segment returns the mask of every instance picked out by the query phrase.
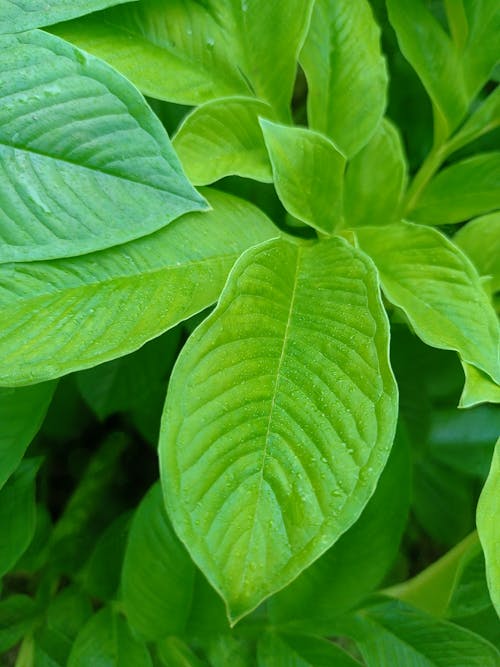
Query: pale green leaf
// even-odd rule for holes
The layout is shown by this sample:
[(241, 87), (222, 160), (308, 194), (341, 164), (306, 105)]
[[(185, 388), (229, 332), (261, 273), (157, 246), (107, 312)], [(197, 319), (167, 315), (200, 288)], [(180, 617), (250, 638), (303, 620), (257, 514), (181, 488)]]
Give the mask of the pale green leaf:
[(379, 271), (382, 285), (388, 299), (403, 310), (420, 338), (429, 345), (439, 348), (456, 350), (463, 360), (477, 366), (498, 381), (500, 377), (499, 338), (499, 326), (495, 312), (481, 284), (480, 279), (472, 264), (456, 245), (435, 229), (409, 223), (402, 223), (391, 226), (359, 228), (356, 232), (360, 246), (374, 261)]
[(407, 180), (407, 168), (404, 150), (398, 130), (390, 121), (384, 119), (370, 140), (354, 158), (348, 163), (344, 190), (344, 213), (346, 226), (388, 224), (399, 221), (401, 214), (401, 203)]
[(92, 366), (129, 353), (176, 324), (208, 306), (218, 298), (230, 269), (237, 258), (246, 248), (278, 235), (278, 231), (263, 213), (248, 203), (221, 192), (207, 190), (206, 195), (213, 208), (211, 212), (187, 214), (156, 233), (129, 243), (89, 255), (45, 262), (0, 265), (0, 384), (13, 385), (33, 383)]
[(386, 104), (387, 73), (385, 62), (380, 49), (380, 31), (374, 20), (368, 0), (316, 0), (310, 28), (300, 56), (300, 61), (306, 75), (308, 86), (308, 119), (311, 127), (329, 136), (346, 156), (351, 157), (368, 142), (382, 118)]
[(309, 129), (282, 125), (261, 119), (261, 126), (271, 162), (276, 191), (286, 209), (291, 215), (325, 233), (332, 233), (336, 225), (340, 224), (342, 217), (342, 195), (345, 159), (332, 142), (325, 136)]
[(492, 460), (490, 472), (482, 491), (478, 504), (476, 517), (478, 533), (485, 556), (486, 564), (486, 572), (491, 598), (498, 614), (500, 617), (500, 522), (498, 521), (500, 500), (500, 438), (496, 445)]
[(35, 493), (35, 478), (41, 462), (41, 459), (25, 459), (19, 466), (0, 491), (0, 524), (2, 528), (0, 532), (0, 577), (4, 576), (16, 562), (28, 546), (34, 534), (36, 518)]
[(274, 118), (274, 113), (268, 104), (252, 98), (234, 97), (219, 99), (199, 106), (184, 120), (173, 140), (173, 145), (190, 180), (196, 185), (206, 185), (229, 175), (237, 175), (264, 182), (272, 182), (271, 168), (259, 121), (259, 116)]
[(106, 607), (93, 616), (82, 628), (77, 637), (70, 654), (67, 667), (127, 667), (152, 667), (152, 662), (146, 646), (133, 637), (125, 619)]
[(0, 388), (0, 489), (18, 466), (28, 446), (39, 429), (52, 399), (56, 384), (51, 382), (18, 389)]
[(258, 667), (360, 667), (360, 663), (355, 660), (337, 645), (320, 637), (292, 636), (280, 635), (276, 633), (266, 633), (258, 641)]
[(137, 90), (108, 66), (57, 38), (40, 30), (0, 37), (0, 262), (36, 260), (78, 255), (126, 242), (162, 228), (172, 220), (189, 211), (206, 209), (206, 204), (186, 179), (166, 133)]
[(500, 8), (497, 0), (463, 0), (464, 7), (468, 22), (468, 29), (467, 40), (463, 52), (463, 59), (464, 75), (470, 97), (474, 97), (477, 93), (488, 80), (494, 67), (500, 61), (500, 55), (498, 44), (500, 33)]
[(488, 277), (492, 280), (489, 284), (492, 293), (500, 289), (500, 212), (497, 212), (472, 220), (461, 228), (453, 237), (454, 242), (459, 246), (472, 261), (481, 276)]
[(460, 129), (450, 140), (447, 145), (447, 153), (449, 154), (500, 126), (500, 87), (497, 87), (474, 111)]
[(133, 0), (0, 0), (0, 33), (13, 33), (25, 31), (72, 18), (109, 7)]
[(377, 275), (370, 260), (339, 237), (314, 243), (299, 243), (284, 239), (273, 240), (247, 251), (235, 265), (216, 309), (193, 333), (178, 358), (170, 383), (160, 434), (160, 467), (168, 508), (174, 527), (199, 567), (224, 598), (233, 623), (271, 594), (285, 586), (325, 551), (356, 520), (374, 490), (392, 444), (397, 412), (397, 391), (387, 357), (388, 325), (379, 295)]
[(459, 403), (459, 408), (468, 408), (485, 402), (496, 403), (500, 403), (500, 386), (496, 383), (485, 373), (468, 363), (463, 363), (463, 367), (465, 375), (465, 382)]
[(146, 641), (158, 640), (169, 635), (181, 634), (184, 629), (190, 610), (195, 572), (194, 566), (185, 549), (173, 531), (166, 514), (160, 485), (155, 483), (138, 507), (131, 526), (122, 572), (122, 590), (123, 604), (131, 627)]
[(428, 224), (434, 224), (438, 225), (461, 222), (500, 208), (500, 151), (491, 153), (479, 154), (447, 167), (437, 174), (421, 194), (414, 209), (409, 214), (410, 220)]
[(458, 126), (467, 112), (470, 100), (466, 89), (459, 50), (423, 0), (386, 0), (390, 20), (396, 32), (401, 51), (417, 73), (432, 100), (437, 126), (434, 130), (446, 137)]

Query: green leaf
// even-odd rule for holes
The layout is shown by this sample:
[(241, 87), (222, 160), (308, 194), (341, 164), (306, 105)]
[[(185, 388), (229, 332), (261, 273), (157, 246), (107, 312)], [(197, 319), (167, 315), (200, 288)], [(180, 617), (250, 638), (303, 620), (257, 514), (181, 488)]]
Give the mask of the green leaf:
[(131, 0), (0, 0), (0, 33), (16, 33), (72, 18)]
[(490, 472), (481, 494), (477, 509), (477, 527), (480, 540), (485, 554), (487, 579), (492, 601), (500, 617), (500, 525), (498, 521), (498, 514), (500, 491), (500, 438), (496, 445), (492, 460)]
[(468, 30), (467, 41), (463, 53), (463, 63), (465, 80), (471, 99), (479, 91), (488, 80), (494, 67), (498, 62), (499, 58), (498, 45), (498, 36), (500, 32), (500, 13), (497, 0), (463, 0), (464, 7), (468, 22)]
[(387, 321), (378, 290), (377, 276), (369, 259), (338, 237), (320, 242), (299, 244), (285, 239), (274, 240), (247, 251), (236, 264), (216, 309), (194, 332), (180, 354), (170, 381), (160, 439), (161, 474), (169, 512), (176, 530), (201, 570), (226, 600), (229, 616), (234, 623), (271, 594), (285, 586), (325, 551), (356, 520), (373, 492), (392, 445), (397, 411), (396, 388), (387, 357), (388, 334)]
[(221, 192), (206, 193), (214, 211), (188, 214), (154, 234), (114, 248), (80, 257), (52, 261), (0, 266), (0, 359), (0, 384), (9, 385), (33, 383), (105, 362), (128, 353), (214, 302), (219, 296), (231, 266), (244, 249), (278, 235), (278, 231), (263, 213), (248, 203)]
[(465, 253), (472, 261), (481, 276), (486, 276), (491, 278), (490, 288), (492, 293), (500, 290), (500, 211), (472, 220), (461, 228), (454, 236), (453, 240)]
[(390, 121), (384, 118), (372, 138), (348, 164), (346, 174), (344, 194), (344, 213), (346, 226), (374, 225), (379, 224), (383, 225), (398, 222), (401, 217), (401, 203), (407, 180), (407, 168), (404, 150), (398, 130)]
[(0, 489), (18, 466), (28, 446), (38, 431), (43, 421), (51, 401), (56, 386), (54, 382), (35, 385), (30, 387), (16, 389), (0, 388), (0, 422), (1, 426), (0, 439)]
[(281, 125), (265, 120), (260, 120), (271, 162), (276, 190), (284, 206), (291, 215), (325, 233), (332, 233), (335, 227), (342, 220), (342, 195), (345, 158), (326, 136), (308, 129)]
[(288, 0), (287, 5), (258, 0), (230, 0), (222, 4), (216, 0), (208, 0), (202, 3), (191, 0), (145, 0), (137, 4), (112, 9), (101, 14), (52, 28), (57, 34), (107, 61), (133, 81), (145, 94), (172, 102), (195, 105), (222, 97), (253, 94), (275, 106), (280, 114), (287, 118), (295, 77), (297, 55), (307, 29), (312, 0)]
[(125, 620), (108, 607), (106, 607), (93, 616), (82, 628), (77, 637), (70, 654), (68, 662), (68, 667), (114, 667), (152, 667), (152, 662), (148, 651), (145, 645), (134, 638)]
[[(158, 655), (162, 665), (166, 667), (206, 667), (206, 663), (202, 662), (190, 649), (189, 646), (177, 637), (169, 637), (156, 644)], [(230, 666), (235, 667), (234, 662)]]
[(243, 638), (238, 638), (233, 635), (226, 632), (215, 636), (209, 641), (206, 651), (211, 667), (225, 667), (230, 664), (233, 667), (255, 667), (255, 644)]
[(171, 634), (178, 634), (183, 631), (190, 611), (194, 579), (194, 565), (173, 531), (165, 512), (160, 484), (155, 484), (141, 502), (133, 520), (125, 553), (122, 575), (122, 592), (124, 608), (131, 626), (146, 641), (157, 640)]
[(450, 140), (447, 145), (447, 154), (450, 154), (487, 133), (492, 131), (500, 126), (500, 87), (497, 87), (474, 111), (460, 129)]
[(26, 595), (13, 595), (0, 601), (0, 652), (3, 654), (18, 643), (36, 624), (41, 612), (36, 602), (30, 597)]
[(35, 478), (41, 463), (41, 459), (25, 459), (19, 466), (0, 491), (0, 524), (2, 528), (0, 535), (0, 578), (9, 571), (29, 545), (35, 531), (36, 514), (35, 497)]
[(485, 402), (496, 403), (500, 403), (500, 387), (497, 383), (493, 382), (489, 376), (475, 367), (467, 363), (463, 363), (463, 367), (465, 375), (465, 384), (460, 399), (459, 408), (469, 408)]
[(358, 520), (333, 546), (286, 588), (275, 595), (269, 602), (269, 613), (272, 623), (279, 627), (286, 626), (286, 631), (330, 635), (336, 617), (354, 606), (377, 587), (395, 559), (406, 523), (410, 498), (410, 466), (408, 444), (403, 433), (399, 430), (386, 467), (380, 477), (375, 492)]
[(281, 636), (277, 634), (266, 633), (258, 642), (258, 667), (359, 667), (360, 663), (350, 656), (338, 646), (329, 641), (315, 637), (295, 636)]
[(380, 49), (380, 31), (374, 20), (369, 3), (365, 0), (317, 0), (312, 16), (310, 29), (300, 56), (300, 61), (306, 75), (308, 86), (308, 119), (311, 127), (329, 136), (346, 156), (350, 158), (368, 142), (382, 118), (386, 104), (387, 73), (385, 62)]
[(401, 223), (381, 228), (372, 227), (359, 228), (356, 232), (361, 248), (373, 259), (379, 271), (382, 286), (389, 300), (403, 310), (420, 338), (429, 345), (440, 348), (456, 350), (464, 361), (469, 362), (486, 372), (500, 382), (500, 361), (498, 353), (499, 329), (497, 318), (473, 266), (459, 248), (438, 231), (431, 228), (409, 223)]
[(391, 601), (376, 604), (360, 612), (357, 618), (358, 623), (354, 633), (359, 648), (368, 667), (379, 667), (383, 665), (410, 665), (414, 667), (497, 667), (500, 660), (500, 654), (494, 646), (478, 635), (446, 621), (439, 621), (401, 602)]
[(447, 167), (437, 174), (425, 189), (418, 200), (416, 206), (409, 214), (409, 218), (413, 221), (438, 225), (461, 222), (489, 212), (500, 207), (500, 151), (491, 153), (479, 154)]
[(206, 185), (229, 175), (237, 175), (264, 182), (272, 182), (272, 173), (266, 148), (259, 123), (259, 116), (274, 117), (274, 113), (269, 105), (256, 99), (240, 97), (220, 99), (201, 105), (185, 118), (173, 140), (173, 145), (190, 180), (196, 185)]
[(36, 260), (78, 255), (105, 248), (143, 236), (159, 229), (185, 212), (206, 209), (206, 204), (186, 179), (165, 131), (136, 89), (107, 65), (57, 38), (40, 30), (0, 37), (0, 160), (2, 176), (0, 182), (0, 262)]
[(390, 21), (396, 32), (400, 48), (403, 54), (414, 68), (432, 100), (436, 123), (435, 132), (445, 138), (460, 124), (468, 109), (470, 99), (465, 85), (461, 60), (459, 50), (439, 22), (433, 15), (423, 0), (386, 0)]

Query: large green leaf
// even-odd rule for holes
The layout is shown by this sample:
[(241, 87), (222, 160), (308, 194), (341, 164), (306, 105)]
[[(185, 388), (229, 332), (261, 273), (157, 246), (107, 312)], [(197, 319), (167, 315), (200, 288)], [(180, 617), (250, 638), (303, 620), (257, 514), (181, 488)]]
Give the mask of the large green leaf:
[(285, 126), (266, 120), (261, 120), (261, 126), (271, 162), (276, 190), (285, 208), (295, 217), (326, 233), (331, 233), (342, 218), (342, 195), (345, 158), (327, 137), (317, 132), (304, 128)]
[(272, 109), (268, 104), (252, 98), (235, 97), (220, 99), (201, 105), (188, 115), (180, 127), (173, 140), (174, 147), (190, 180), (196, 185), (206, 185), (228, 175), (237, 175), (265, 182), (272, 182), (271, 168), (258, 117), (274, 117)]
[(392, 445), (397, 411), (397, 391), (387, 357), (388, 331), (386, 315), (380, 300), (377, 275), (370, 260), (339, 237), (319, 242), (301, 243), (279, 238), (247, 251), (236, 264), (216, 309), (194, 332), (181, 353), (172, 375), (162, 423), (160, 442), (161, 474), (169, 512), (176, 530), (200, 568), (225, 599), (233, 623), (292, 580), (326, 550), (356, 520), (373, 491)]
[(407, 179), (406, 159), (400, 136), (395, 126), (385, 118), (370, 140), (356, 156), (348, 163), (344, 191), (344, 207), (345, 225), (350, 226), (388, 224), (399, 221), (401, 215), (400, 206)]
[(14, 33), (44, 26), (58, 21), (62, 21), (125, 2), (134, 0), (0, 0), (0, 33)]
[(491, 279), (490, 285), (492, 293), (500, 289), (500, 212), (496, 212), (473, 220), (464, 226), (454, 235), (453, 240), (465, 253), (472, 261), (481, 276), (485, 276)]
[(129, 243), (89, 255), (46, 262), (0, 265), (0, 384), (15, 385), (36, 382), (95, 365), (133, 351), (152, 338), (214, 302), (219, 296), (231, 266), (244, 249), (278, 235), (277, 230), (263, 213), (248, 203), (223, 193), (214, 191), (206, 194), (213, 208), (212, 212), (187, 214), (156, 233)]
[(497, 87), (474, 111), (467, 120), (460, 128), (458, 132), (453, 136), (447, 144), (447, 152), (448, 154), (458, 149), (500, 126), (500, 87)]
[(275, 3), (264, 0), (229, 0), (223, 3), (213, 0), (198, 3), (194, 0), (144, 0), (140, 3), (115, 8), (100, 14), (57, 26), (53, 29), (57, 34), (106, 60), (132, 80), (143, 92), (153, 97), (185, 104), (198, 104), (225, 96), (253, 94), (269, 102), (287, 117), (295, 76), (297, 55), (307, 29), (312, 0), (289, 0), (285, 3)]
[(0, 524), (2, 528), (0, 535), (0, 578), (9, 571), (29, 545), (35, 530), (36, 513), (35, 498), (35, 478), (41, 462), (40, 459), (28, 459), (23, 461), (0, 491)]
[(474, 217), (500, 208), (500, 152), (492, 152), (473, 156), (452, 165), (441, 171), (429, 184), (419, 198), (415, 208), (410, 212), (408, 217), (412, 220), (428, 224), (440, 224), (462, 222)]
[(313, 12), (310, 29), (300, 56), (300, 61), (306, 75), (308, 86), (308, 119), (311, 127), (328, 135), (347, 157), (351, 157), (367, 143), (382, 118), (386, 103), (387, 74), (385, 62), (380, 49), (380, 31), (374, 20), (368, 0), (317, 0)]
[(317, 637), (293, 636), (284, 636), (274, 633), (266, 633), (259, 639), (258, 648), (258, 667), (360, 667), (360, 663), (354, 659), (337, 645), (329, 641)]
[(499, 60), (498, 40), (500, 33), (500, 10), (497, 0), (462, 0), (468, 24), (467, 40), (463, 52), (463, 59), (464, 75), (470, 97), (474, 96), (488, 80), (495, 65)]
[(379, 271), (383, 288), (389, 300), (404, 310), (416, 332), (424, 342), (435, 347), (456, 350), (464, 361), (471, 363), (491, 375), (496, 381), (500, 382), (499, 329), (497, 317), (482, 286), (478, 275), (471, 263), (456, 245), (435, 229), (409, 223), (402, 223), (391, 226), (359, 228), (356, 232), (361, 248), (372, 257)]
[(86, 253), (129, 241), (159, 229), (185, 212), (206, 209), (206, 204), (187, 181), (165, 131), (136, 89), (108, 66), (56, 37), (40, 31), (0, 37), (0, 262), (49, 259)]
[(161, 490), (159, 484), (154, 484), (139, 506), (132, 523), (125, 555), (122, 573), (122, 591), (124, 608), (131, 626), (142, 638), (148, 641), (158, 640), (169, 635), (181, 634), (184, 629), (190, 610), (195, 572), (193, 563), (174, 533), (166, 515)]
[(500, 438), (496, 445), (488, 478), (483, 488), (477, 510), (477, 524), (478, 532), (485, 556), (486, 562), (486, 572), (491, 598), (498, 614), (500, 617), (500, 524), (498, 520), (500, 491)]
[(31, 387), (12, 389), (0, 388), (0, 489), (19, 464), (28, 446), (40, 427), (50, 404), (56, 384), (52, 382), (35, 385)]

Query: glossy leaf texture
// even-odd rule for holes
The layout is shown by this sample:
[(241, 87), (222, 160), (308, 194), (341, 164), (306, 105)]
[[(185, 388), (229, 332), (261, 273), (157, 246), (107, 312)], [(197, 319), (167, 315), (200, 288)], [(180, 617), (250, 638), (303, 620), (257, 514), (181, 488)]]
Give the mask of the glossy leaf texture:
[(284, 206), (290, 214), (320, 231), (331, 234), (342, 219), (342, 195), (345, 165), (346, 160), (330, 139), (320, 133), (304, 128), (281, 125), (267, 120), (260, 121), (271, 163), (276, 190)]
[(270, 3), (264, 0), (230, 0), (222, 4), (216, 0), (200, 3), (193, 0), (144, 0), (135, 5), (114, 8), (104, 13), (57, 26), (52, 29), (59, 35), (109, 62), (134, 82), (145, 94), (172, 102), (195, 105), (222, 97), (251, 94), (268, 102), (287, 118), (295, 77), (296, 59), (307, 29), (312, 4), (311, 0), (290, 0), (285, 4)]
[(0, 33), (15, 33), (45, 26), (49, 24), (70, 19), (115, 5), (134, 0), (0, 0)]
[(461, 228), (453, 237), (453, 241), (459, 246), (472, 261), (481, 276), (488, 278), (488, 283), (484, 284), (492, 294), (500, 289), (500, 211), (472, 220)]
[(500, 438), (496, 445), (489, 474), (481, 494), (478, 504), (476, 517), (478, 533), (485, 556), (486, 564), (486, 572), (491, 599), (500, 618), (500, 528), (498, 520), (498, 509), (500, 493)]
[(337, 645), (329, 641), (317, 637), (295, 636), (286, 636), (275, 633), (268, 633), (259, 639), (258, 648), (258, 667), (360, 667), (360, 663), (353, 658)]
[(397, 413), (397, 391), (387, 355), (388, 324), (380, 299), (376, 272), (368, 258), (339, 238), (314, 243), (300, 244), (280, 238), (247, 251), (235, 265), (216, 309), (192, 335), (180, 355), (171, 378), (160, 435), (160, 469), (169, 513), (175, 529), (197, 564), (226, 601), (230, 621), (235, 622), (271, 594), (285, 586), (338, 539), (357, 518), (373, 492), (392, 445)]
[(419, 199), (415, 208), (409, 212), (408, 216), (410, 220), (422, 223), (440, 225), (448, 223), (458, 223), (500, 208), (500, 151), (474, 156), (453, 164), (439, 172), (425, 189)]
[(2, 527), (0, 535), (0, 577), (2, 577), (9, 571), (29, 545), (35, 530), (36, 513), (35, 498), (35, 478), (41, 463), (40, 459), (25, 459), (20, 465), (0, 491), (0, 520)]
[(359, 612), (351, 636), (355, 636), (356, 641), (367, 667), (379, 667), (383, 665), (412, 665), (412, 667), (496, 667), (500, 659), (500, 653), (495, 647), (480, 636), (454, 624), (436, 619), (400, 602), (392, 601), (382, 601)]
[(107, 361), (131, 352), (176, 324), (207, 307), (218, 298), (231, 266), (243, 251), (251, 246), (278, 235), (278, 231), (265, 215), (250, 204), (216, 190), (206, 194), (213, 208), (211, 212), (187, 214), (156, 233), (126, 244), (80, 257), (33, 263), (4, 264), (0, 266), (0, 384), (9, 386), (27, 384), (49, 379)]
[(81, 629), (72, 648), (68, 662), (68, 667), (87, 667), (91, 665), (106, 667), (113, 665), (113, 667), (152, 667), (152, 661), (146, 646), (141, 642), (134, 638), (124, 618), (107, 607), (94, 614), (90, 619)]
[(383, 228), (369, 227), (359, 228), (356, 233), (360, 246), (374, 261), (380, 273), (381, 283), (387, 298), (404, 311), (416, 332), (425, 343), (439, 348), (456, 350), (463, 360), (474, 365), (488, 373), (495, 381), (500, 382), (499, 327), (496, 314), (480, 281), (479, 276), (471, 263), (456, 245), (435, 229), (409, 223), (401, 223)]
[(39, 430), (51, 401), (56, 385), (53, 381), (28, 387), (15, 389), (9, 388), (0, 388), (0, 489), (18, 466), (33, 438)]
[(157, 230), (186, 212), (206, 209), (206, 204), (186, 179), (165, 131), (137, 90), (108, 66), (56, 37), (40, 31), (0, 37), (0, 203), (0, 262), (40, 260), (83, 254), (126, 242)]
[(308, 118), (311, 128), (329, 136), (346, 156), (352, 158), (370, 139), (382, 118), (386, 104), (386, 91), (388, 79), (385, 62), (380, 49), (380, 31), (374, 19), (368, 0), (317, 0), (313, 11), (310, 28), (300, 56), (300, 62), (306, 75), (309, 93), (307, 102)]
[(272, 118), (275, 114), (269, 105), (256, 99), (240, 97), (218, 99), (199, 106), (183, 121), (173, 140), (173, 145), (191, 182), (196, 185), (206, 185), (229, 175), (236, 175), (264, 182), (272, 182), (271, 168), (259, 121), (259, 116)]
[(122, 595), (124, 608), (131, 627), (146, 641), (158, 640), (169, 635), (181, 634), (184, 630), (190, 610), (193, 591), (195, 568), (185, 549), (173, 531), (165, 511), (161, 488), (159, 484), (154, 484), (139, 506), (133, 520), (126, 550), (122, 573)]
[(345, 180), (344, 193), (344, 217), (346, 226), (374, 225), (378, 224), (382, 225), (398, 222), (401, 217), (401, 208), (402, 198), (407, 182), (407, 168), (404, 150), (398, 130), (390, 121), (384, 118), (368, 143), (348, 163)]

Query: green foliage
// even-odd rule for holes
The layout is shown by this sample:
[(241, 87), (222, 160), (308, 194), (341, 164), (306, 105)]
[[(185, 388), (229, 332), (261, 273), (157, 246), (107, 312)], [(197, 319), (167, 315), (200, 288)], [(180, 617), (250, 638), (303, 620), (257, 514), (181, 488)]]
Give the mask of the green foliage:
[(500, 329), (498, 321), (500, 280), (500, 111), (499, 76), (500, 10), (496, 0), (44, 0), (0, 1), (0, 663), (17, 667), (302, 667), (344, 666), (491, 667), (500, 664), (499, 475)]

